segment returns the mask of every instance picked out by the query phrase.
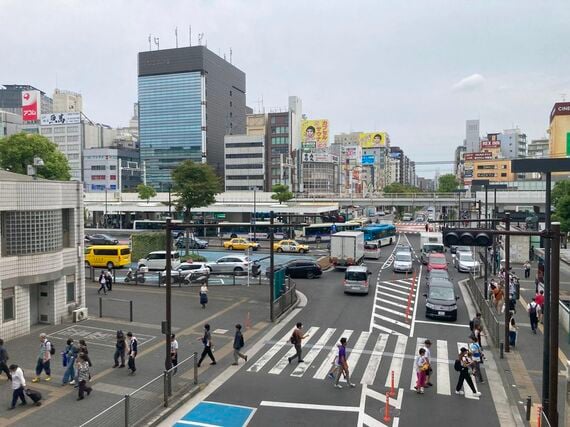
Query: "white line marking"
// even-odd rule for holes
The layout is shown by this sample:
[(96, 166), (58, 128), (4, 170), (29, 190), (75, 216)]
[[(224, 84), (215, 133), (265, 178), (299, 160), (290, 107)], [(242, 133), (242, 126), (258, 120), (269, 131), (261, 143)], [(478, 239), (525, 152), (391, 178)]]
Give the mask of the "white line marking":
[(407, 329), (410, 329), (410, 325), (385, 316), (380, 315), (375, 313), (374, 316), (375, 317), (393, 324), (403, 327)]
[[(465, 380), (463, 384), (464, 395), (466, 399), (480, 400), (480, 398), (479, 397), (474, 395), (474, 394), (469, 386)], [(468, 349), (469, 348), (467, 344), (461, 342), (457, 342), (457, 350), (459, 355), (459, 353), (461, 348), (463, 347)], [(469, 372), (469, 375), (474, 386), (478, 392), (476, 384), (475, 379), (471, 372)]]
[(359, 412), (359, 407), (355, 406), (347, 406), (327, 405), (311, 404), (303, 403), (287, 402), (265, 401), (261, 401), (260, 406), (276, 407), (283, 408), (301, 409), (316, 410), (326, 411), (345, 412)]
[(399, 234), (395, 243), (394, 248), (389, 256), (384, 263), (381, 268), (381, 270), (384, 270), (389, 267), (392, 263), (394, 259), (394, 254), (401, 238)]
[(362, 417), (362, 424), (359, 424), (359, 426), (378, 427), (385, 427), (387, 426), (369, 415), (363, 412)]
[[(404, 280), (397, 279), (396, 281), (401, 283), (405, 285), (407, 285), (408, 289), (409, 289), (413, 280), (412, 278)], [(409, 273), (412, 274), (414, 273)]]
[[(327, 356), (317, 371), (312, 378), (319, 379), (325, 379), (327, 374), (328, 373), (337, 354), (338, 350), (336, 345), (333, 345)], [(344, 330), (341, 336), (346, 338), (348, 340), (353, 333), (353, 330)]]
[(402, 297), (393, 295), (391, 294), (379, 291), (378, 290), (378, 294), (386, 296), (399, 300), (407, 302), (407, 298)]
[(389, 285), (390, 286), (382, 285), (379, 286), (385, 289), (394, 289), (394, 287), (397, 288), (404, 290), (408, 290), (409, 292), (410, 287), (409, 283), (408, 286), (399, 285), (392, 282), (390, 282), (386, 281), (382, 283), (388, 283)]
[[(391, 289), (392, 292), (402, 295), (407, 296), (409, 295), (409, 287), (407, 291), (402, 291), (394, 289)], [(384, 286), (383, 288), (385, 288)]]
[(313, 361), (324, 347), (332, 336), (336, 330), (336, 328), (328, 328), (311, 349), (304, 358), (305, 363), (301, 364), (298, 364), (294, 371), (291, 374), (291, 376), (298, 377), (302, 377), (306, 371)]
[(401, 304), (386, 300), (382, 300), (382, 303), (385, 304), (391, 305), (396, 307), (403, 308), (405, 310), (407, 306), (403, 304)]
[[(468, 325), (451, 323), (438, 322), (434, 321), (419, 320), (415, 320), (415, 323), (427, 324), (431, 324), (439, 326), (450, 326), (457, 327), (466, 328), (470, 327)], [(521, 326), (520, 322), (517, 326)]]
[(412, 325), (410, 332), (410, 337), (413, 337), (415, 325), (415, 321), (417, 312), (419, 293), (420, 295), (419, 288), (421, 281), (422, 271), (423, 267), (424, 266), (420, 265), (420, 269), (417, 277), (416, 278), (416, 282), (415, 286), (416, 290), (416, 298), (414, 304), (413, 314), (411, 323)]
[(396, 388), (398, 388), (399, 384), (402, 366), (405, 354), (406, 345), (407, 343), (408, 337), (401, 335), (403, 336), (398, 336), (391, 363), (388, 373), (387, 379), (385, 385), (386, 387), (390, 387), (391, 383), (391, 372), (394, 371), (394, 383)]
[(295, 328), (296, 327), (292, 327), (283, 337), (283, 338), (276, 343), (253, 364), (247, 371), (250, 372), (258, 372), (288, 343), (291, 335)]
[[(274, 367), (270, 369), (269, 374), (277, 375), (281, 373), (289, 363), (288, 358), (295, 356), (296, 352), (295, 348), (293, 345), (286, 354), (286, 355), (281, 358)], [(301, 347), (303, 348), (307, 343), (319, 329), (319, 327), (312, 326), (306, 333), (308, 336), (307, 338), (301, 341)]]
[(373, 352), (369, 360), (364, 373), (361, 380), (361, 384), (372, 385), (376, 376), (382, 357), (384, 351), (388, 340), (388, 335), (380, 334), (375, 345)]
[(391, 309), (381, 306), (380, 306), (375, 307), (379, 310), (394, 314), (405, 318), (406, 317), (405, 313), (404, 313)]
[(449, 364), (447, 360), (448, 358), (447, 341), (441, 340), (437, 340), (436, 345), (437, 356), (436, 367), (436, 382), (437, 394), (447, 395), (451, 395)]
[(425, 338), (421, 338), (417, 337), (416, 344), (415, 352), (414, 353), (412, 374), (411, 375), (411, 379), (410, 390), (415, 391), (414, 387), (417, 381), (417, 372), (416, 359), (419, 355), (419, 350), (423, 347), (423, 343), (425, 340)]
[(386, 332), (393, 335), (404, 336), (402, 333), (398, 332), (388, 328), (384, 327), (380, 325), (374, 324), (373, 327), (381, 331)]
[(206, 427), (223, 427), (223, 426), (215, 424), (211, 424), (194, 421), (179, 420), (175, 423), (180, 424), (189, 425), (193, 426)]

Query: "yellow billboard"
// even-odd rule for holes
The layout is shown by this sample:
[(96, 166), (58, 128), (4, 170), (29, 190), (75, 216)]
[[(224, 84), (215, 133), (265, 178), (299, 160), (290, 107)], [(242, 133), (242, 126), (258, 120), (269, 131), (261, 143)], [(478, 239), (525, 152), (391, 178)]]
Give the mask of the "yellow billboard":
[(386, 146), (386, 136), (385, 132), (373, 132), (369, 133), (360, 133), (359, 138), (360, 146), (363, 148), (367, 148), (382, 147)]
[(320, 119), (318, 120), (303, 120), (301, 123), (301, 135), (303, 147), (307, 147), (319, 149), (328, 147), (329, 138), (329, 124), (327, 119)]

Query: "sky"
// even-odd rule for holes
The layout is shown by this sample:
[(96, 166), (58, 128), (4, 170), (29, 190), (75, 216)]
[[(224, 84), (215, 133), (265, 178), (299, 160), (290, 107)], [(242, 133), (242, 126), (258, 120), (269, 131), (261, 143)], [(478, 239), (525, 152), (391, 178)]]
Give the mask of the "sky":
[[(352, 2), (332, 0), (154, 0), (108, 0), (86, 1), (60, 0), (0, 0), (0, 84), (30, 84), (51, 95), (55, 87), (82, 93), (85, 113), (91, 120), (115, 126), (126, 126), (137, 98), (137, 53), (149, 49), (148, 36), (159, 37), (160, 48), (174, 48), (177, 27), (179, 46), (189, 45), (189, 25), (192, 29), (192, 45), (197, 45), (199, 32), (210, 50), (228, 58), (232, 49), (232, 63), (247, 74), (247, 104), (256, 110), (286, 108), (288, 96), (299, 95), (308, 118), (330, 120), (331, 134), (356, 131), (387, 131), (392, 145), (401, 147), (413, 161), (452, 161), (455, 147), (465, 138), (465, 119), (481, 119), (481, 134), (519, 127), (531, 139), (545, 137), (550, 110), (555, 102), (570, 98), (570, 8), (567, 1), (495, 0), (470, 1), (456, 0), (357, 0)], [(417, 167), (418, 175), (432, 176), (437, 169), (443, 174), (453, 167), (449, 165)]]

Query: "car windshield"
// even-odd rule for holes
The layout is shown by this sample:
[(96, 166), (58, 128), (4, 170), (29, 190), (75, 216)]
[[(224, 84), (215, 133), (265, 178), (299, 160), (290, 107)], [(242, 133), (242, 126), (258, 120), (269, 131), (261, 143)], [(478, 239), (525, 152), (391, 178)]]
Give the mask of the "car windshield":
[(461, 254), (460, 256), (460, 260), (462, 261), (469, 262), (473, 262), (474, 260), (471, 254)]
[(443, 253), (444, 251), (444, 249), (442, 245), (436, 244), (425, 244), (424, 247), (425, 252), (429, 253), (430, 252)]
[(349, 270), (346, 274), (345, 279), (351, 281), (365, 281), (367, 280), (367, 276), (366, 272), (350, 271)]
[(407, 262), (411, 261), (411, 255), (408, 253), (397, 253), (395, 256), (395, 260), (401, 262)]
[(433, 271), (429, 273), (429, 277), (432, 278), (445, 278), (447, 279), (449, 277), (447, 271), (443, 270), (433, 270)]
[(433, 286), (430, 288), (429, 297), (430, 299), (434, 299), (447, 301), (451, 301), (455, 300), (455, 296), (454, 291), (451, 287), (439, 287)]
[(365, 244), (365, 250), (377, 250), (378, 248), (379, 247), (375, 244)]
[(429, 261), (431, 265), (432, 264), (438, 265), (442, 265), (446, 264), (446, 259), (442, 257), (430, 257)]

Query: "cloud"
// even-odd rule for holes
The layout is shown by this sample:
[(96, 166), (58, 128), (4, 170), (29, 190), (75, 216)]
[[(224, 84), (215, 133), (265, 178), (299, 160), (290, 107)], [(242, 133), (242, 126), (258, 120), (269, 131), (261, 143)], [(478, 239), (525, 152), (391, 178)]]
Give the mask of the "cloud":
[(452, 90), (457, 91), (472, 91), (477, 89), (481, 87), (484, 83), (485, 79), (482, 75), (478, 74), (473, 74), (462, 79), (456, 83), (452, 86)]

